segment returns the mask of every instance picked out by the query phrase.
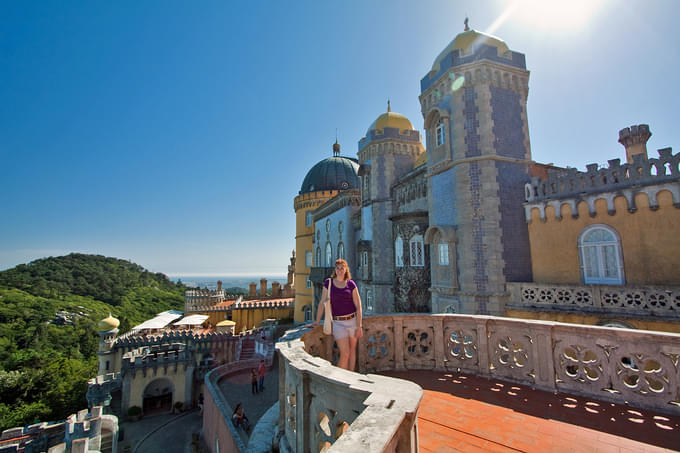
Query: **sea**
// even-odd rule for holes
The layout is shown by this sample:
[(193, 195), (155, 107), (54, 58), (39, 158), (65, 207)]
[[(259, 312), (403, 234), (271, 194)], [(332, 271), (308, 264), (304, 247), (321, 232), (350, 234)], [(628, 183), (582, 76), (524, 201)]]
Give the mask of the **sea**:
[(271, 288), (272, 282), (279, 282), (282, 287), (287, 283), (287, 275), (276, 275), (264, 276), (260, 275), (254, 276), (224, 276), (220, 277), (210, 276), (197, 276), (193, 275), (189, 276), (173, 275), (170, 279), (175, 282), (180, 281), (185, 285), (192, 288), (213, 289), (217, 289), (217, 281), (222, 281), (222, 288), (225, 289), (235, 287), (241, 288), (248, 291), (250, 283), (256, 283), (258, 291), (260, 287), (260, 280), (264, 277), (267, 281), (267, 287)]

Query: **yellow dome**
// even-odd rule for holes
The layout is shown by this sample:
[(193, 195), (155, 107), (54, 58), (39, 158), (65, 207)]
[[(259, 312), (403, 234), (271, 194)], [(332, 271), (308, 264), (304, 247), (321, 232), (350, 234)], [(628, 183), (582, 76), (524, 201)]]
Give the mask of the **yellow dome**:
[(387, 127), (400, 129), (400, 131), (409, 130), (414, 130), (413, 126), (409, 119), (403, 115), (398, 113), (392, 112), (389, 101), (388, 102), (388, 107), (387, 112), (380, 115), (369, 127), (366, 134), (368, 137), (370, 130), (382, 131)]
[(439, 72), (441, 61), (454, 50), (458, 49), (463, 51), (463, 53), (468, 53), (471, 47), (484, 44), (496, 47), (499, 56), (510, 50), (503, 40), (497, 37), (472, 29), (468, 29), (455, 37), (449, 44), (438, 56), (433, 63), (431, 71)]
[(118, 328), (120, 324), (119, 320), (113, 317), (109, 314), (110, 315), (106, 318), (101, 320), (98, 324), (98, 330), (101, 331), (110, 331)]

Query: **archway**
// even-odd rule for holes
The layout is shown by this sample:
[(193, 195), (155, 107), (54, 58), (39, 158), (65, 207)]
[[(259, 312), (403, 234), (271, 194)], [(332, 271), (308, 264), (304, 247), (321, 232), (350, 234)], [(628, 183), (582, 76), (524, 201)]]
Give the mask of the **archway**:
[(165, 378), (160, 378), (152, 381), (147, 385), (143, 393), (143, 413), (146, 415), (151, 415), (169, 412), (172, 410), (174, 388), (172, 382)]

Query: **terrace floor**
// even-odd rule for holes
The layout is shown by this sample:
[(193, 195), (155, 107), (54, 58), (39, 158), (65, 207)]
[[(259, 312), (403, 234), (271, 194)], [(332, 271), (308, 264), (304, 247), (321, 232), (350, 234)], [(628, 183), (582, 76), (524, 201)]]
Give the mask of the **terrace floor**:
[(680, 451), (680, 416), (673, 416), (565, 394), (535, 390), (525, 386), (458, 373), (427, 371), (387, 371), (380, 374), (409, 380), (418, 384), (425, 390), (418, 414), (419, 444), (420, 452), (544, 452), (635, 453)]

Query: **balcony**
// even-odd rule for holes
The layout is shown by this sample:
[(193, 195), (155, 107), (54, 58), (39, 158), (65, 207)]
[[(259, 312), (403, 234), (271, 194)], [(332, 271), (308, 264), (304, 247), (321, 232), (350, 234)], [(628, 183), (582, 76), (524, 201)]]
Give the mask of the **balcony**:
[(364, 336), (358, 345), (358, 374), (336, 368), (328, 362), (337, 355), (332, 339), (323, 335), (320, 328), (291, 331), (275, 345), (279, 353), (279, 430), (291, 451), (385, 451), (389, 452), (434, 451), (441, 448), (451, 451), (664, 451), (679, 447), (680, 425), (680, 335), (675, 334), (483, 316), (443, 315), (377, 315), (364, 318)]

